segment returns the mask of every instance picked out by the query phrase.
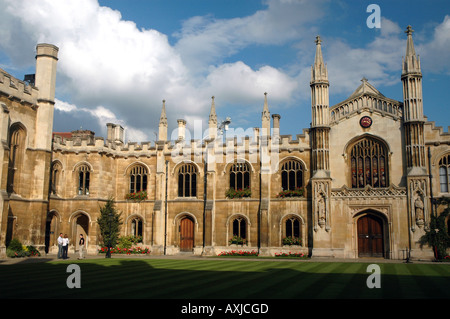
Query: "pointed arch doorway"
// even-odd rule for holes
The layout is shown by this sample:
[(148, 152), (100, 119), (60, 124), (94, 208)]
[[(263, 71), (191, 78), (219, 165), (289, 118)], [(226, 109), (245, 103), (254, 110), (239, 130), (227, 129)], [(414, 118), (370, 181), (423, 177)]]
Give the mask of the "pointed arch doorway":
[(360, 216), (357, 221), (357, 228), (358, 250), (358, 257), (385, 257), (385, 250), (384, 246), (385, 242), (384, 233), (384, 224), (383, 219), (373, 213), (369, 212)]
[(183, 252), (192, 252), (194, 247), (194, 222), (190, 217), (186, 216), (181, 219), (180, 224), (180, 251)]
[(80, 213), (74, 218), (72, 234), (72, 243), (74, 247), (74, 248), (77, 252), (79, 249), (79, 244), (80, 234), (82, 234), (85, 240), (85, 253), (87, 250), (88, 245), (89, 225), (89, 218), (86, 214)]

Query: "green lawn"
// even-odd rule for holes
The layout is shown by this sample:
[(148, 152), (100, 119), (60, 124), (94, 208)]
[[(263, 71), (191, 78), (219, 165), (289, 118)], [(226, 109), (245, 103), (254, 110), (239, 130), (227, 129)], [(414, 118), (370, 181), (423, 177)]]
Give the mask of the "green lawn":
[[(4, 265), (0, 264), (0, 298), (116, 298), (207, 299), (211, 298), (218, 299), (228, 298), (235, 299), (293, 299), (304, 298), (308, 299), (337, 298), (392, 298), (396, 299), (425, 298), (450, 298), (450, 263), (435, 263), (431, 264), (379, 263), (381, 271), (381, 288), (367, 288), (366, 281), (371, 274), (367, 269), (368, 263), (350, 263), (277, 260), (214, 260), (210, 259), (192, 260), (123, 258), (115, 257), (95, 259)], [(67, 288), (66, 281), (71, 274), (67, 270), (67, 266), (76, 263), (81, 267), (81, 288)]]

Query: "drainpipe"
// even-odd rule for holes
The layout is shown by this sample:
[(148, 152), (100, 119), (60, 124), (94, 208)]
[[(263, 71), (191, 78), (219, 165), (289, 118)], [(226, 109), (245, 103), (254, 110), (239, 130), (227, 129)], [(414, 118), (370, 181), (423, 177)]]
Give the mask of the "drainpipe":
[(168, 182), (168, 162), (166, 159), (166, 170), (165, 175), (166, 180), (165, 187), (165, 226), (164, 243), (164, 255), (166, 255), (167, 237), (167, 200)]
[[(206, 227), (205, 222), (206, 224), (206, 213), (207, 193), (207, 160), (205, 157), (204, 168), (204, 198), (203, 217), (203, 250), (202, 254), (206, 253), (205, 252), (205, 246), (206, 234), (205, 236)], [(207, 144), (205, 144), (205, 147), (207, 153)], [(207, 154), (204, 155), (207, 156)]]
[(434, 217), (435, 215), (435, 200), (433, 196), (432, 179), (433, 179), (431, 167), (431, 151), (429, 146), (428, 148), (428, 160), (429, 172), (430, 188), (430, 192), (431, 208), (431, 212)]

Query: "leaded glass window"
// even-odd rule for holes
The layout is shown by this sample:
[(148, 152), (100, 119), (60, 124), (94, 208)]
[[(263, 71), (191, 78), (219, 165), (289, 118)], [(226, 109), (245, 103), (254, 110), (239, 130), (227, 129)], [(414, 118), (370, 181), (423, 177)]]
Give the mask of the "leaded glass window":
[(197, 191), (197, 167), (193, 164), (185, 164), (181, 166), (178, 175), (178, 197), (197, 197), (196, 189)]
[(147, 170), (144, 166), (138, 165), (136, 165), (131, 169), (130, 174), (130, 193), (136, 193), (142, 191), (146, 191), (147, 189), (147, 182), (148, 174)]
[(440, 186), (440, 190), (443, 194), (449, 192), (450, 186), (450, 154), (447, 154), (447, 155), (441, 158), (439, 162), (439, 172)]
[(235, 190), (242, 190), (250, 187), (250, 168), (248, 164), (249, 163), (243, 162), (241, 163), (237, 163), (233, 164), (230, 170), (230, 188), (234, 189)]
[(370, 138), (363, 138), (353, 146), (350, 152), (351, 180), (352, 188), (362, 188), (368, 185), (375, 187), (388, 187), (388, 159), (386, 147), (382, 143)]

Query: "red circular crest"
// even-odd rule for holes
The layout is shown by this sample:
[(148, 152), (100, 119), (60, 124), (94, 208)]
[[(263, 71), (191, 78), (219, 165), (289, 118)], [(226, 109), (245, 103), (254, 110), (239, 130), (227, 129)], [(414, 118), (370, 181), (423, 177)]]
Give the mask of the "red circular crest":
[(372, 124), (372, 120), (369, 116), (365, 116), (360, 119), (360, 124), (363, 128), (367, 128), (371, 126)]

